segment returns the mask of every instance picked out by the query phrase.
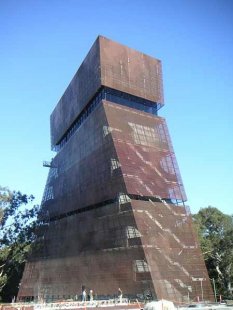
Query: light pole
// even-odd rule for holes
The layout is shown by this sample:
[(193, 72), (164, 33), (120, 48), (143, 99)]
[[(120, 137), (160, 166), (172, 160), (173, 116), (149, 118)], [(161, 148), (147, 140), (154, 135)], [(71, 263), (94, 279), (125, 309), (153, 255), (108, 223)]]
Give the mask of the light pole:
[(201, 283), (201, 290), (202, 300), (203, 302), (203, 287), (202, 283), (204, 279), (205, 278), (201, 278), (199, 279)]
[(213, 286), (214, 290), (215, 302), (217, 302), (216, 288), (215, 284), (215, 280), (216, 279), (212, 278)]

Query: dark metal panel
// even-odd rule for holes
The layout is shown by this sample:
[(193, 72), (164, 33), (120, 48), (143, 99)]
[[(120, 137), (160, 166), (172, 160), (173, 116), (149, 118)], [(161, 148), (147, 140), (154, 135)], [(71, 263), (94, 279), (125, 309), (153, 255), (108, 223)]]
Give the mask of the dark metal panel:
[(75, 75), (52, 113), (50, 117), (51, 135), (51, 145), (53, 146), (58, 143), (66, 131), (91, 98), (92, 98), (101, 85), (100, 74), (100, 63), (99, 46), (99, 42), (98, 37)]
[[(114, 169), (113, 164), (118, 161), (114, 145), (110, 134), (107, 133), (108, 124), (102, 104), (100, 104), (92, 114), (82, 125), (65, 146), (56, 156), (53, 160), (51, 171), (51, 177), (49, 177), (45, 190), (43, 205), (44, 211), (49, 213), (49, 217), (53, 217), (62, 214), (117, 197), (118, 193), (126, 191), (121, 171), (120, 169)], [(52, 195), (47, 195), (47, 193), (52, 193)]]
[(142, 294), (149, 285), (153, 289), (150, 273), (146, 275), (146, 284), (138, 278), (135, 272), (135, 260), (143, 261), (145, 258), (143, 249), (140, 243), (136, 246), (129, 246), (127, 231), (128, 227), (135, 227), (135, 223), (132, 211), (120, 213), (118, 204), (112, 204), (105, 207), (89, 211), (85, 213), (67, 217), (58, 221), (51, 222), (46, 231), (44, 231), (43, 250), (33, 257), (31, 257), (31, 262), (27, 264), (21, 284), (19, 296), (22, 299), (33, 292), (32, 296), (36, 298), (46, 299), (73, 298), (77, 294), (81, 294), (81, 286), (84, 285), (89, 289), (93, 289), (95, 293), (99, 297), (103, 296), (114, 297), (117, 293), (118, 287), (121, 287), (125, 295), (134, 297), (138, 294)]

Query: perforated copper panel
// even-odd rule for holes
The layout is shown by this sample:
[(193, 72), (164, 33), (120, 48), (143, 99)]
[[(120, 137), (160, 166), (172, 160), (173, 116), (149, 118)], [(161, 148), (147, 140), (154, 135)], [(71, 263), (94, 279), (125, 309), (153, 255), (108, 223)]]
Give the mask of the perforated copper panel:
[(51, 131), (51, 144), (53, 148), (62, 137), (73, 122), (80, 113), (85, 106), (94, 95), (101, 85), (100, 72), (100, 57), (99, 40), (98, 37), (75, 75), (61, 98), (55, 108), (50, 117)]
[(154, 58), (135, 50), (103, 37), (100, 37), (99, 41), (100, 43), (100, 55), (101, 77), (101, 84), (121, 91), (127, 93), (162, 104), (163, 104), (162, 70), (160, 60)]
[[(126, 296), (136, 297), (144, 296), (148, 293), (157, 298), (164, 298), (178, 302), (183, 302), (200, 295), (200, 284), (192, 278), (206, 278), (202, 283), (204, 298), (212, 299), (211, 289), (203, 260), (192, 229), (191, 218), (186, 212), (185, 208), (163, 202), (146, 201), (130, 199), (131, 194), (137, 197), (160, 197), (168, 200), (185, 198), (177, 166), (173, 163), (174, 155), (164, 119), (108, 102), (102, 102), (62, 150), (54, 159), (47, 186), (51, 195), (45, 196), (42, 210), (47, 222), (38, 232), (37, 250), (32, 253), (31, 262), (27, 264), (18, 297), (22, 299), (26, 296), (47, 299), (74, 298), (75, 294), (80, 294), (82, 285), (94, 290), (99, 296), (114, 297), (120, 285)], [(113, 199), (112, 203), (100, 204)]]
[[(199, 246), (197, 242), (196, 235), (192, 227), (192, 222), (191, 215), (188, 214), (185, 208), (172, 205), (165, 202), (161, 203), (151, 201), (147, 202), (134, 200), (131, 203), (137, 228), (142, 235), (141, 240), (143, 247), (146, 261), (150, 267), (150, 271), (155, 291), (159, 299), (163, 298), (174, 301), (178, 303), (185, 302), (192, 300), (197, 300), (197, 295), (200, 299), (209, 300), (213, 300), (213, 294), (207, 271), (205, 265)], [(202, 281), (202, 289), (200, 281)]]
[(163, 94), (162, 79), (161, 62), (158, 60), (149, 56), (101, 36), (99, 36), (93, 45), (88, 54), (70, 83), (51, 115), (51, 140), (52, 146), (58, 143), (61, 138), (101, 86), (106, 86), (133, 95), (150, 100), (161, 105), (163, 104)]
[[(24, 278), (21, 285), (20, 297), (27, 296), (38, 296), (44, 299), (74, 298), (75, 294), (81, 294), (81, 286), (84, 285), (89, 289), (93, 289), (98, 296), (115, 296), (120, 285), (125, 294), (134, 296), (143, 292), (145, 284), (134, 281), (134, 258), (144, 260), (144, 255), (142, 247), (133, 248), (127, 247), (127, 226), (135, 227), (135, 222), (131, 212), (120, 214), (118, 204), (110, 205), (78, 215), (71, 216), (50, 224), (44, 236), (45, 240), (43, 245), (44, 253), (40, 252), (41, 257), (37, 256), (36, 261), (28, 263), (26, 268)], [(33, 275), (28, 282), (27, 279), (30, 273)]]
[(117, 158), (111, 135), (108, 134), (108, 124), (103, 106), (100, 104), (92, 114), (83, 124), (61, 151), (57, 155), (53, 161), (53, 166), (50, 170), (50, 177), (47, 184), (47, 196), (45, 191), (43, 206), (44, 210), (48, 210), (50, 218), (52, 217), (95, 204), (117, 197), (118, 193), (126, 191), (121, 172), (119, 169), (113, 169), (113, 161)]
[(186, 197), (175, 156), (174, 154), (165, 120), (163, 118), (123, 106), (105, 102), (104, 105), (109, 125), (111, 129), (115, 147), (128, 193), (133, 194), (137, 194), (141, 196), (159, 196), (166, 199), (186, 201)]

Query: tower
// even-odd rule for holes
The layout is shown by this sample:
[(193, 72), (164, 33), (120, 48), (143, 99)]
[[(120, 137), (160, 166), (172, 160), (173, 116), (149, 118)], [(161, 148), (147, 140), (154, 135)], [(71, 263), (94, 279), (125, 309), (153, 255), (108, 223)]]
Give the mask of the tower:
[(165, 119), (157, 115), (159, 110), (163, 105), (161, 62), (156, 59), (100, 36), (99, 36), (86, 57), (51, 115), (51, 146), (57, 153), (51, 164), (42, 202), (40, 219), (42, 224), (38, 227), (37, 240), (29, 260), (26, 265), (18, 296), (19, 300), (41, 299), (50, 300), (75, 298), (76, 294), (81, 294), (81, 288), (92, 289), (98, 297), (107, 298), (116, 296), (119, 286), (123, 291), (124, 296), (131, 298), (143, 298), (147, 296), (159, 299), (163, 298), (177, 302), (185, 302), (196, 298), (212, 300), (213, 295), (209, 279), (192, 224), (190, 213), (185, 205), (186, 197)]

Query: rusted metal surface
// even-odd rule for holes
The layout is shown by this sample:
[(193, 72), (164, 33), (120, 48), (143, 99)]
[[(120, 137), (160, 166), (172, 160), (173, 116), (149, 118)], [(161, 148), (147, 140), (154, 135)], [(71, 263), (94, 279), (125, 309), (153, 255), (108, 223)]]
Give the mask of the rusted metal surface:
[(51, 115), (50, 119), (51, 125), (51, 143), (53, 147), (62, 137), (65, 132), (95, 93), (99, 89), (101, 85), (100, 72), (100, 57), (99, 40), (98, 37), (72, 80), (61, 98), (55, 108)]
[[(37, 232), (37, 240), (29, 260), (26, 265), (17, 300), (55, 300), (80, 298), (82, 287), (94, 290), (95, 298), (113, 298), (117, 296), (119, 286), (125, 297), (142, 299), (149, 298), (167, 299), (179, 303), (187, 302), (196, 298), (213, 300), (213, 294), (206, 269), (192, 225), (190, 213), (184, 204), (186, 196), (165, 120), (157, 115), (145, 112), (145, 107), (162, 103), (162, 93), (159, 61), (104, 38), (99, 38), (77, 73), (77, 78), (75, 83), (71, 83), (62, 100), (55, 109), (51, 118), (52, 132), (58, 137), (65, 132), (70, 123), (79, 113), (83, 116), (75, 126), (71, 127), (69, 133), (51, 164), (43, 198), (40, 217), (41, 223)], [(101, 80), (100, 84), (118, 90), (105, 100), (97, 91), (99, 83), (91, 70), (91, 63), (96, 61), (95, 57), (100, 58), (99, 76)], [(76, 94), (72, 89), (77, 81), (89, 76), (95, 80), (86, 89), (82, 99), (78, 94), (83, 85)], [(89, 94), (95, 92), (94, 105), (89, 105), (89, 110), (82, 114)], [(139, 109), (139, 105), (144, 105), (138, 97), (146, 99), (143, 111)], [(69, 98), (69, 91), (74, 94)], [(73, 104), (82, 101), (79, 105)]]
[(101, 36), (99, 36), (93, 45), (88, 54), (70, 83), (51, 115), (51, 142), (53, 147), (61, 139), (65, 132), (98, 90), (102, 86), (106, 86), (146, 99), (156, 102), (162, 105), (163, 101), (162, 75), (161, 68), (161, 62), (158, 60)]
[(139, 111), (126, 107), (105, 102), (104, 105), (114, 144), (126, 187), (127, 193), (133, 194), (137, 194), (141, 196), (159, 196), (162, 198), (179, 201), (185, 201), (186, 197), (175, 156), (168, 132), (165, 120), (163, 118)]
[[(187, 303), (191, 300), (195, 300), (197, 296), (201, 297), (203, 293), (203, 300), (213, 300), (213, 295), (212, 290), (205, 265), (192, 225), (191, 215), (187, 215), (185, 208), (177, 206), (175, 207), (164, 202), (162, 203), (152, 202), (132, 201), (132, 207), (137, 227), (142, 235), (141, 240), (144, 250), (145, 258), (150, 268), (150, 272), (154, 287), (157, 295), (160, 299), (164, 298), (179, 303)], [(202, 279), (203, 292), (201, 288), (200, 281), (194, 281), (194, 279)]]
[(160, 60), (151, 57), (128, 47), (115, 42), (103, 37), (100, 37), (100, 55), (101, 77), (101, 84), (130, 94), (162, 104), (163, 104), (163, 98), (162, 75), (161, 64)]

